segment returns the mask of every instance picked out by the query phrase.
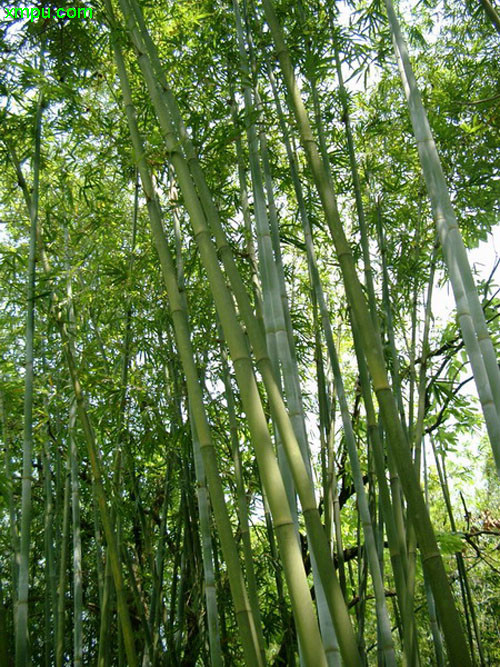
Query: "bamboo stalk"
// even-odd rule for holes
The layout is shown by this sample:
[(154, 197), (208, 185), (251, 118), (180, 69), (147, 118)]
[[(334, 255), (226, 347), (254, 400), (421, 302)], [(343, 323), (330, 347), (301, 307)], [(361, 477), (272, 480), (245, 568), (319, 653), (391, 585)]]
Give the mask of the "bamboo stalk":
[[(424, 571), (424, 588), (425, 588), (427, 604), (429, 609), (429, 616), (435, 654), (437, 667), (444, 667), (445, 663), (444, 656), (443, 644), (437, 616), (435, 603), (430, 585), (425, 570)], [(426, 502), (429, 503), (428, 496), (428, 474), (425, 443), (423, 443), (423, 476)]]
[[(74, 641), (73, 650), (73, 661), (74, 667), (81, 667), (83, 658), (83, 593), (82, 570), (82, 556), (79, 483), (78, 472), (78, 452), (75, 434), (76, 416), (76, 403), (72, 401), (69, 412), (69, 423), (68, 427), (69, 437), (69, 452), (72, 518), (73, 556), (73, 637)], [(68, 307), (68, 330), (73, 338), (75, 322), (69, 256), (67, 262), (67, 287), (66, 291)], [(65, 236), (66, 253), (68, 253), (68, 231), (66, 227)]]
[[(309, 593), (304, 586), (304, 573), (299, 557), (298, 545), (291, 538), (294, 524), (288, 520), (284, 493), (279, 474), (272, 471), (275, 461), (268, 431), (246, 348), (246, 342), (236, 317), (233, 304), (218, 265), (215, 249), (212, 245), (201, 205), (175, 138), (176, 134), (148, 63), (144, 55), (147, 49), (137, 34), (132, 30), (138, 52), (138, 59), (146, 79), (151, 97), (155, 105), (165, 141), (181, 187), (194, 229), (202, 260), (205, 265), (232, 358), (237, 361), (235, 367), (236, 375), (254, 443), (275, 524), (279, 529), (277, 533), (289, 588), (296, 593), (291, 595), (296, 619), (299, 623), (298, 633), (307, 643), (318, 662), (317, 648), (321, 643), (312, 631), (316, 624), (312, 619), (312, 607)], [(252, 345), (258, 344), (262, 354), (256, 353), (259, 367), (265, 381), (275, 418), (283, 440), (288, 448), (287, 454), (294, 476), (311, 540), (318, 550), (317, 559), (322, 580), (328, 593), (328, 603), (332, 614), (341, 629), (347, 656), (354, 647), (353, 638), (347, 611), (335, 592), (339, 585), (334, 570), (328, 564), (331, 559), (315, 500), (312, 485), (271, 368), (265, 351), (265, 343), (254, 337)], [(248, 334), (256, 333), (260, 338), (261, 332), (258, 324), (250, 315)], [(239, 303), (242, 296), (232, 284)], [(125, 16), (128, 10), (124, 7)]]
[[(259, 254), (259, 260), (264, 308), (264, 322), (270, 355), (278, 385), (281, 376), (284, 390), (283, 395), (287, 402), (288, 412), (306, 466), (312, 480), (312, 475), (298, 369), (296, 360), (281, 257), (278, 225), (267, 146), (267, 140), (262, 124), (258, 133), (254, 120), (254, 109), (262, 109), (257, 86), (254, 87), (255, 107), (250, 85), (246, 82), (250, 80), (250, 65), (246, 51), (238, 0), (233, 0), (241, 67), (244, 81), (243, 87), (246, 115), (246, 125), (254, 198), (254, 204)], [(311, 558), (321, 630), (326, 656), (330, 667), (336, 667), (340, 660), (338, 643), (319, 574), (314, 551), (310, 546)], [(286, 488), (298, 537), (298, 523), (295, 511), (295, 491), (292, 483)], [(283, 454), (279, 462), (285, 480), (291, 475), (288, 464)], [(248, 48), (252, 59), (252, 45), (247, 33)], [(278, 452), (282, 453), (283, 445), (279, 437)]]
[(263, 0), (264, 11), (274, 42), (308, 161), (322, 204), (340, 264), (347, 296), (360, 330), (362, 346), (368, 365), (388, 436), (388, 440), (397, 466), (423, 556), (423, 560), (428, 571), (442, 621), (450, 658), (455, 664), (470, 665), (468, 650), (442, 559), (440, 555), (432, 525), (412, 462), (408, 444), (388, 380), (379, 336), (373, 326), (371, 316), (356, 271), (354, 260), (341, 223), (334, 193), (328, 186), (328, 172), (319, 155), (312, 133), (309, 121), (295, 78), (289, 53), (271, 0)]
[[(59, 565), (58, 594), (57, 622), (56, 637), (56, 650), (55, 661), (56, 667), (61, 667), (64, 663), (65, 614), (65, 603), (67, 568), (67, 562), (69, 546), (70, 497), (70, 473), (68, 468), (65, 475), (64, 495), (63, 504), (63, 518), (61, 542), (61, 549)], [(67, 467), (69, 467), (69, 457)]]
[[(196, 479), (196, 492), (198, 505), (201, 539), (201, 547), (204, 576), (205, 596), (206, 603), (211, 665), (215, 667), (222, 667), (222, 658), (218, 620), (218, 613), (211, 538), (209, 497), (206, 477), (200, 445), (194, 421), (190, 413), (189, 421), (191, 432)], [(177, 270), (179, 289), (184, 299), (184, 306), (187, 313), (187, 303), (184, 290), (184, 268), (182, 258), (182, 252), (179, 217), (176, 208), (173, 212), (174, 222), (174, 229), (176, 245)], [(260, 622), (255, 615), (256, 609), (254, 605), (252, 609), (256, 622), (256, 626), (263, 662), (265, 658)]]
[[(358, 657), (354, 636), (345, 604), (340, 595), (340, 589), (317, 507), (312, 484), (270, 363), (260, 325), (253, 313), (248, 297), (220, 223), (215, 206), (211, 199), (195, 156), (189, 156), (189, 166), (198, 176), (196, 185), (203, 198), (203, 209), (194, 190), (176, 139), (176, 134), (149, 66), (144, 53), (156, 52), (150, 38), (143, 44), (138, 35), (133, 33), (139, 55), (138, 59), (155, 105), (171, 159), (178, 167), (177, 175), (186, 201), (202, 257), (206, 263), (207, 272), (213, 285), (214, 298), (219, 301), (220, 315), (223, 323), (222, 311), (232, 319), (225, 333), (230, 349), (233, 342), (240, 350), (233, 349), (231, 356), (241, 362), (237, 364), (241, 396), (248, 408), (247, 417), (257, 418), (249, 420), (258, 456), (265, 452), (258, 446), (265, 444), (265, 449), (269, 451), (271, 446), (264, 416), (258, 401), (246, 351), (246, 344), (235, 315), (233, 305), (220, 271), (204, 217), (204, 210), (208, 212), (216, 239), (218, 253), (224, 264), (254, 351), (256, 362), (265, 384), (274, 418), (280, 431), (301, 503), (307, 528), (318, 564), (319, 573), (326, 592), (328, 605), (345, 659), (357, 665)], [(158, 57), (154, 55), (155, 71), (159, 78), (165, 99), (173, 102)], [(277, 499), (282, 490), (270, 485), (276, 502), (271, 503), (271, 494), (268, 493), (271, 508), (280, 516), (287, 503)], [(289, 586), (303, 588), (297, 599), (308, 599), (305, 589), (296, 576), (289, 576)], [(293, 526), (280, 518), (274, 525), (282, 525), (282, 533), (289, 533)], [(288, 536), (281, 544), (283, 549), (296, 550)], [(288, 564), (290, 575), (299, 566), (295, 556)], [(302, 604), (295, 606), (310, 616), (312, 607)], [(308, 630), (301, 631), (311, 646), (314, 642)], [(132, 3), (136, 18), (142, 16), (136, 4)], [(270, 474), (264, 484), (280, 477)], [(189, 149), (189, 141), (183, 136), (183, 145)], [(259, 414), (253, 414), (256, 407)], [(125, 15), (129, 15), (125, 6)]]
[(141, 139), (139, 133), (127, 75), (122, 55), (117, 42), (112, 11), (110, 3), (106, 1), (106, 6), (112, 25), (112, 42), (122, 90), (129, 128), (149, 213), (154, 242), (160, 258), (163, 275), (167, 288), (178, 348), (187, 382), (189, 400), (199, 439), (222, 547), (228, 568), (230, 583), (246, 661), (250, 665), (257, 665), (261, 663), (254, 623), (243, 582), (238, 556), (225, 503), (223, 490), (218, 473), (216, 459), (209, 427), (203, 404), (202, 395), (190, 340), (188, 324), (182, 298), (178, 288), (176, 270), (163, 231), (161, 213), (145, 158)]
[(395, 52), (419, 154), (421, 166), (451, 283), (457, 307), (457, 316), (473, 372), (489, 436), (498, 474), (500, 475), (500, 374), (496, 353), (491, 340), (455, 214), (437, 150), (410, 61), (408, 51), (391, 0), (386, 0), (385, 4), (393, 38)]
[[(25, 185), (23, 189), (30, 218), (30, 228), (27, 285), (27, 309), (26, 313), (24, 413), (22, 487), (21, 508), (18, 587), (16, 633), (16, 667), (24, 667), (29, 661), (29, 638), (28, 613), (30, 539), (32, 500), (33, 403), (33, 393), (34, 375), (33, 371), (34, 351), (35, 316), (36, 249), (39, 208), (39, 189), (41, 154), (42, 115), (44, 106), (44, 93), (39, 91), (35, 121), (35, 140), (33, 162), (33, 182), (31, 196)], [(12, 160), (18, 165), (15, 155), (11, 149)]]

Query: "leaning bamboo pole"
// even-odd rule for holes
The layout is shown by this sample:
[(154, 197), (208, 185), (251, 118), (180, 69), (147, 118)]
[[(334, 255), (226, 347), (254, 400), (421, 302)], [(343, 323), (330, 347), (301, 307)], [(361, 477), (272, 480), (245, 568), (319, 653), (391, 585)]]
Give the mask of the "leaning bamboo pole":
[[(35, 140), (33, 160), (33, 182), (31, 195), (23, 188), (30, 220), (29, 254), (28, 258), (25, 350), (23, 456), (21, 508), (19, 562), (15, 634), (16, 667), (24, 667), (29, 661), (28, 598), (29, 594), (29, 564), (31, 517), (33, 429), (33, 393), (34, 375), (33, 371), (34, 349), (35, 309), (36, 252), (39, 206), (39, 190), (41, 155), (42, 116), (44, 105), (44, 93), (39, 91), (35, 121)], [(8, 146), (14, 164), (19, 164), (12, 149)]]
[[(253, 188), (256, 228), (264, 310), (264, 322), (270, 356), (278, 383), (282, 380), (284, 398), (287, 402), (288, 413), (308, 471), (312, 475), (298, 368), (296, 360), (281, 258), (278, 224), (268, 152), (266, 135), (261, 122), (259, 132), (254, 121), (256, 108), (261, 112), (261, 104), (256, 81), (252, 96), (250, 64), (253, 55), (252, 46), (247, 32), (247, 45), (244, 36), (243, 25), (238, 0), (233, 0), (240, 65), (243, 76), (243, 90), (246, 119), (246, 129)], [(338, 643), (319, 574), (314, 552), (311, 547), (311, 559), (320, 625), (326, 656), (330, 667), (337, 667), (340, 659)], [(284, 477), (290, 475), (289, 467), (283, 450), (283, 443), (278, 439), (278, 452), (283, 454), (279, 463)], [(287, 493), (292, 511), (295, 510), (295, 490), (292, 484)], [(297, 531), (298, 539), (298, 521), (294, 514)], [(251, 67), (255, 71), (255, 62)], [(248, 21), (245, 15), (245, 26)]]
[[(283, 348), (284, 321), (279, 299), (278, 277), (272, 251), (271, 240), (262, 171), (259, 156), (259, 140), (255, 120), (255, 109), (250, 85), (251, 77), (246, 48), (243, 35), (243, 28), (238, 0), (232, 1), (235, 20), (239, 59), (239, 64), (242, 74), (242, 80), (246, 131), (253, 197), (253, 203), (258, 255), (258, 265), (261, 287), (263, 323), (266, 336), (267, 347), (277, 382), (282, 390), (282, 378), (280, 366), (280, 352)], [(278, 431), (276, 437), (278, 459), (294, 521), (298, 525), (296, 510), (296, 494), (280, 436)]]
[[(189, 420), (192, 441), (196, 480), (197, 484), (196, 493), (198, 505), (205, 594), (211, 663), (211, 667), (223, 667), (218, 618), (218, 611), (214, 571), (210, 521), (210, 510), (208, 489), (202, 454), (194, 420), (190, 416)], [(182, 256), (182, 246), (179, 214), (175, 207), (173, 211), (177, 269), (179, 289), (184, 300), (184, 306), (187, 313), (187, 303), (185, 293), (184, 266)], [(265, 662), (265, 656), (260, 619), (257, 623), (256, 608), (252, 605), (252, 610), (258, 636), (262, 657)], [(172, 182), (171, 193), (175, 194), (175, 187)]]
[(117, 39), (117, 31), (110, 2), (106, 1), (106, 7), (111, 25), (111, 36), (115, 61), (117, 66), (131, 138), (147, 203), (153, 238), (160, 260), (163, 275), (169, 297), (169, 303), (176, 336), (177, 347), (186, 377), (190, 407), (195, 422), (220, 539), (227, 566), (232, 594), (246, 662), (249, 666), (262, 664), (254, 623), (245, 588), (237, 551), (225, 502), (223, 489), (217, 468), (217, 461), (209, 426), (203, 403), (203, 399), (189, 334), (189, 327), (182, 297), (179, 291), (175, 266), (163, 231), (162, 216), (147, 163), (138, 127), (124, 60)]
[[(267, 390), (272, 412), (281, 435), (302, 507), (307, 530), (310, 535), (321, 579), (325, 589), (328, 604), (344, 659), (352, 664), (358, 664), (359, 658), (354, 635), (345, 603), (342, 597), (316, 503), (313, 486), (271, 366), (260, 324), (253, 313), (247, 293), (237, 269), (232, 252), (220, 224), (216, 210), (196, 159), (189, 154), (189, 167), (197, 174), (196, 185), (204, 200), (202, 206), (193, 185), (177, 139), (177, 134), (165, 105), (167, 99), (174, 120), (178, 113), (153, 44), (145, 28), (141, 28), (142, 34), (149, 37), (144, 43), (132, 24), (131, 33), (138, 52), (138, 58), (157, 112), (169, 155), (178, 168), (177, 175), (181, 189), (186, 188), (184, 195), (198, 244), (213, 287), (213, 292), (222, 322), (228, 323), (226, 334), (232, 357), (240, 362), (235, 367), (242, 400), (248, 409), (247, 414), (258, 458), (263, 456), (264, 450), (271, 452), (272, 448), (261, 404), (252, 377), (245, 338), (237, 320), (233, 304), (218, 264), (216, 251), (211, 242), (207, 221), (204, 216), (206, 210), (216, 238), (217, 250), (224, 264), (256, 358), (256, 362)], [(278, 500), (282, 489), (271, 484), (267, 489), (270, 506), (280, 519), (275, 525), (281, 524), (281, 534), (289, 532), (281, 514), (287, 502)], [(295, 556), (291, 557), (295, 548), (284, 537), (278, 539), (282, 549), (287, 551), (285, 572), (303, 570)], [(136, 3), (130, 2), (135, 18), (143, 23), (142, 15)], [(150, 53), (161, 87), (160, 91), (146, 55)], [(289, 587), (300, 589), (299, 578), (288, 576)], [(268, 472), (263, 478), (265, 488), (272, 480), (281, 479)], [(129, 24), (135, 23), (124, 0), (124, 15), (129, 17)], [(301, 604), (302, 615), (311, 615), (311, 608), (308, 601), (307, 608)], [(304, 625), (301, 631), (311, 645), (311, 636)], [(310, 599), (303, 588), (294, 603), (304, 594), (303, 601)], [(189, 151), (189, 141), (182, 135), (183, 146)], [(295, 614), (300, 613), (294, 605)]]
[(357, 498), (359, 511), (364, 533), (367, 556), (375, 593), (378, 619), (378, 627), (380, 631), (382, 649), (387, 664), (396, 664), (388, 614), (386, 604), (382, 578), (379, 565), (369, 508), (364, 486), (351, 419), (345, 394), (343, 381), (326, 304), (321, 284), (312, 242), (312, 237), (308, 218), (303, 220), (309, 268), (313, 287), (319, 307), (323, 330), (326, 340), (330, 364), (333, 372), (337, 398), (338, 398), (344, 432), (344, 437), (347, 447)]
[[(433, 645), (436, 658), (436, 663), (437, 667), (444, 667), (445, 665), (443, 642), (436, 612), (436, 607), (435, 602), (425, 569), (423, 570), (424, 578), (424, 585), (429, 613), (430, 626), (433, 639)], [(426, 502), (429, 506), (428, 479), (428, 470), (427, 466), (425, 442), (423, 444), (423, 472), (424, 490)]]
[[(236, 487), (238, 508), (239, 528), (241, 534), (246, 577), (250, 602), (256, 622), (260, 645), (265, 647), (260, 612), (259, 606), (258, 589), (254, 565), (254, 557), (251, 542), (248, 502), (244, 487), (243, 472), (239, 440), (235, 401), (232, 388), (226, 349), (221, 345), (222, 378), (224, 385), (224, 392), (227, 408)], [(284, 605), (284, 600), (280, 599), (280, 606)], [(222, 333), (219, 325), (220, 338), (222, 341)]]
[(357, 273), (354, 259), (341, 222), (334, 192), (329, 187), (328, 168), (321, 160), (312, 132), (309, 120), (295, 77), (292, 62), (271, 0), (263, 0), (264, 11), (274, 42), (291, 103), (299, 129), (302, 143), (314, 181), (320, 197), (340, 265), (347, 298), (359, 327), (361, 343), (367, 362), (379, 404), (392, 454), (396, 463), (421, 550), (424, 564), (427, 569), (443, 625), (450, 659), (454, 664), (469, 665), (470, 661), (467, 645), (428, 512), (412, 461), (409, 447), (387, 376), (381, 342), (373, 323)]
[(485, 318), (460, 232), (436, 146), (411, 64), (407, 47), (391, 0), (385, 0), (386, 8), (393, 39), (395, 53), (408, 106), (422, 170), (451, 283), (457, 307), (457, 317), (471, 365), (498, 473), (500, 476), (500, 372), (496, 353), (489, 334)]
[[(397, 529), (385, 473), (384, 454), (369, 385), (369, 378), (365, 360), (359, 348), (359, 336), (353, 320), (353, 335), (360, 374), (360, 383), (367, 416), (367, 429), (372, 448), (384, 518), (386, 523), (390, 553), (400, 608), (404, 611), (406, 599), (406, 554), (401, 555), (400, 545), (404, 543), (404, 535), (398, 536)], [(269, 67), (268, 73), (273, 92), (282, 134), (286, 149), (303, 229), (309, 268), (315, 299), (318, 303), (323, 330), (330, 356), (336, 355), (329, 315), (319, 275), (310, 222), (307, 213), (294, 150), (292, 148), (288, 130), (284, 117), (273, 73)], [(412, 619), (403, 613), (403, 630), (405, 634), (405, 648), (413, 643), (412, 637), (416, 632)]]

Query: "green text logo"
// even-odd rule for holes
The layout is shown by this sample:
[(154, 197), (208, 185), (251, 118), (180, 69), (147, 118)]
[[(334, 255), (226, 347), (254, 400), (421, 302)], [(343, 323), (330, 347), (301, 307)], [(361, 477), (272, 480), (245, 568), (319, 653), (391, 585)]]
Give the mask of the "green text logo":
[[(5, 10), (7, 16), (13, 19), (20, 18), (26, 18), (34, 21), (40, 18), (50, 18), (51, 14), (51, 8), (12, 8)], [(53, 10), (52, 16), (59, 18), (92, 18), (92, 8), (60, 8)]]

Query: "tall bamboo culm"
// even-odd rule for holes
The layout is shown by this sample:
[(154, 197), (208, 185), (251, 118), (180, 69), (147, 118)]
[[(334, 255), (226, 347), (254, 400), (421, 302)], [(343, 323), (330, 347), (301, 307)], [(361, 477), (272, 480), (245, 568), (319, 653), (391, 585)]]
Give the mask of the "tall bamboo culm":
[(409, 514), (414, 526), (442, 621), (450, 659), (453, 664), (469, 666), (470, 659), (467, 645), (428, 512), (410, 454), (409, 445), (398, 413), (398, 409), (388, 380), (380, 338), (374, 326), (357, 273), (353, 256), (342, 226), (334, 193), (329, 186), (328, 165), (323, 164), (315, 143), (309, 120), (295, 77), (293, 67), (280, 24), (275, 13), (272, 0), (263, 0), (264, 11), (273, 39), (294, 114), (298, 125), (302, 143), (314, 181), (320, 197), (340, 265), (347, 298), (359, 327), (361, 343), (371, 376), (388, 436), (388, 441), (397, 466), (409, 508)]
[(24, 424), (21, 508), (19, 565), (16, 614), (17, 620), (15, 625), (16, 637), (16, 667), (23, 667), (30, 662), (29, 647), (28, 608), (29, 584), (29, 563), (31, 516), (31, 503), (33, 432), (33, 390), (34, 375), (33, 371), (34, 351), (36, 252), (38, 217), (42, 117), (44, 99), (43, 92), (39, 91), (35, 121), (35, 135), (33, 165), (33, 181), (31, 197), (25, 197), (30, 219), (30, 228), (27, 285), (27, 302), (25, 348)]
[[(232, 357), (239, 362), (235, 365), (236, 376), (255, 448), (264, 484), (273, 516), (299, 633), (309, 647), (317, 665), (320, 640), (316, 633), (309, 593), (304, 586), (304, 571), (297, 542), (289, 537), (293, 531), (293, 525), (285, 515), (289, 513), (281, 482), (280, 472), (274, 472), (275, 460), (262, 406), (260, 402), (243, 333), (235, 314), (234, 307), (218, 264), (215, 249), (211, 242), (203, 211), (175, 137), (176, 133), (145, 55), (155, 47), (149, 39), (144, 45), (132, 28), (133, 39), (138, 41), (139, 62), (155, 105), (169, 155), (172, 159), (191, 219), (202, 259), (213, 287), (213, 295)], [(311, 481), (271, 367), (260, 327), (251, 310), (246, 292), (238, 273), (234, 269), (231, 252), (215, 217), (212, 221), (215, 233), (225, 252), (219, 251), (228, 270), (228, 274), (255, 352), (258, 366), (265, 383), (274, 417), (280, 430), (301, 502), (307, 529), (310, 534), (321, 578), (327, 592), (327, 599), (341, 645), (347, 660), (358, 663), (357, 650), (347, 610), (342, 598), (318, 511)], [(161, 85), (166, 99), (168, 87), (162, 80)], [(137, 18), (141, 13), (136, 4), (132, 3)], [(130, 13), (124, 8), (125, 15), (130, 17)]]
[(118, 33), (110, 2), (105, 2), (112, 31), (111, 35), (115, 61), (117, 66), (132, 143), (148, 208), (153, 238), (160, 260), (163, 275), (167, 290), (176, 338), (177, 346), (186, 378), (190, 405), (199, 440), (208, 481), (209, 489), (222, 548), (228, 569), (229, 578), (246, 664), (251, 665), (258, 665), (262, 664), (254, 623), (244, 585), (244, 581), (225, 503), (223, 488), (217, 470), (217, 463), (208, 421), (203, 404), (203, 399), (189, 334), (189, 328), (183, 300), (179, 291), (175, 266), (163, 232), (162, 215), (145, 157), (143, 146), (138, 127), (124, 60), (118, 42)]
[[(170, 117), (170, 112), (180, 131), (182, 130), (175, 101), (168, 87), (154, 46), (143, 24), (142, 16), (136, 3), (131, 2), (136, 18), (140, 23), (145, 45), (140, 39), (138, 44), (139, 60), (153, 100), (166, 142), (168, 152), (179, 167), (177, 174), (181, 190), (185, 187), (191, 196), (184, 195), (186, 204), (194, 205), (189, 211), (202, 257), (209, 268), (208, 274), (214, 282), (214, 299), (224, 304), (221, 314), (221, 322), (229, 324), (225, 334), (233, 357), (239, 360), (236, 375), (246, 410), (258, 459), (264, 455), (263, 445), (270, 454), (272, 448), (262, 408), (255, 392), (255, 382), (252, 377), (244, 339), (218, 265), (215, 250), (211, 244), (203, 212), (208, 212), (220, 255), (225, 267), (254, 351), (256, 362), (265, 384), (274, 418), (279, 429), (301, 503), (307, 530), (310, 535), (321, 579), (325, 588), (328, 604), (344, 659), (350, 664), (358, 664), (359, 658), (354, 635), (345, 603), (342, 597), (315, 499), (313, 487), (270, 363), (260, 325), (253, 313), (247, 293), (234, 262), (231, 249), (227, 242), (216, 211), (195, 156), (189, 155), (189, 166), (196, 174), (196, 185), (203, 198), (203, 208), (199, 208), (200, 203), (189, 178)], [(281, 515), (288, 502), (277, 498), (283, 492), (273, 483), (266, 488), (271, 509), (281, 518), (275, 521), (276, 526), (280, 525), (282, 533), (289, 532)], [(292, 540), (278, 539), (281, 549), (290, 554), (284, 560), (286, 572), (303, 570), (295, 556), (291, 557), (296, 548)], [(288, 586), (300, 588), (303, 601), (310, 597), (300, 583), (301, 577), (288, 577)], [(300, 603), (300, 613), (294, 601), (294, 613), (297, 618), (311, 615), (311, 606)], [(161, 94), (145, 57), (146, 52), (150, 55), (161, 86)], [(266, 481), (281, 479), (264, 466), (262, 472), (265, 489)], [(312, 648), (315, 640), (304, 624), (301, 630)], [(188, 137), (181, 133), (183, 146), (190, 150)], [(318, 640), (314, 651), (316, 663)], [(125, 16), (131, 17), (125, 6)], [(164, 106), (164, 99), (169, 106), (169, 111)], [(232, 347), (232, 341), (238, 348)]]
[[(238, 0), (233, 0), (240, 64), (243, 74), (243, 88), (246, 117), (246, 129), (253, 188), (256, 229), (258, 243), (259, 271), (261, 276), (264, 323), (269, 353), (278, 384), (282, 386), (282, 394), (286, 400), (289, 414), (300, 449), (311, 479), (312, 475), (298, 369), (296, 359), (281, 257), (279, 231), (266, 136), (262, 122), (259, 130), (254, 120), (256, 110), (262, 113), (257, 81), (253, 81), (253, 94), (249, 83), (256, 68), (253, 58), (252, 44), (248, 32), (248, 19), (245, 11), (245, 3), (242, 3), (245, 32)], [(315, 584), (319, 621), (326, 655), (329, 667), (337, 667), (340, 659), (338, 643), (313, 549), (311, 548), (311, 562)], [(296, 512), (295, 490), (290, 475), (290, 471), (278, 429), (275, 427), (278, 446), (278, 458), (284, 481), (289, 480), (289, 487), (285, 484), (298, 536), (298, 522)]]
[(500, 477), (500, 372), (496, 353), (489, 334), (485, 318), (451, 201), (448, 188), (432, 133), (411, 64), (407, 47), (391, 0), (385, 0), (386, 8), (393, 39), (395, 52), (416, 141), (422, 170), (457, 307), (457, 316), (467, 352), (472, 368), (498, 473)]

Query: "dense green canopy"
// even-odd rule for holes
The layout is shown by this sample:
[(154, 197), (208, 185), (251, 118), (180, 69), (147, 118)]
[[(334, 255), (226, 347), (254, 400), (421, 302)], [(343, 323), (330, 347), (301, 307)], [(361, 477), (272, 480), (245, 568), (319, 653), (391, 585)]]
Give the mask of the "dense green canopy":
[(500, 665), (500, 372), (499, 368), (500, 22), (498, 3), (445, 0), (415, 2), (303, 0), (77, 0), (72, 11), (47, 1), (39, 15), (10, 6), (0, 10), (0, 559), (0, 665), (185, 665), (412, 665)]

